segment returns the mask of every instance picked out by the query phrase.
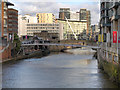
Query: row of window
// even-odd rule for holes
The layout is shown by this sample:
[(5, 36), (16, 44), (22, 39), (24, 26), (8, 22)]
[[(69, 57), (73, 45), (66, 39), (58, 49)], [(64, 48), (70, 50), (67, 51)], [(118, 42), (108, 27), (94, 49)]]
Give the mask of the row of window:
[(27, 27), (27, 29), (44, 29), (48, 30), (53, 29), (59, 29), (59, 27)]
[[(45, 30), (27, 30), (27, 32), (34, 32), (32, 33), (36, 32), (40, 32)], [(49, 30), (48, 33), (59, 33), (59, 31), (57, 30)]]
[(10, 27), (19, 27), (17, 25), (9, 24), (7, 25)]
[(17, 31), (17, 29), (9, 28), (8, 31)]
[(27, 26), (59, 26), (59, 24), (27, 24)]
[(18, 23), (18, 21), (9, 19), (8, 22), (11, 23)]
[(7, 17), (14, 19), (18, 19), (18, 17), (16, 16), (10, 15)]

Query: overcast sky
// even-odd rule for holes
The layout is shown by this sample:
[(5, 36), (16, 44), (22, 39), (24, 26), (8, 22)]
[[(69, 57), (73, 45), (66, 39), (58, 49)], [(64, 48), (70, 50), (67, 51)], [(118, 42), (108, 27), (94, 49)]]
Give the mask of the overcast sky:
[(36, 13), (52, 13), (54, 14), (57, 19), (59, 15), (59, 8), (63, 8), (68, 7), (72, 10), (70, 11), (74, 11), (76, 12), (80, 10), (80, 8), (85, 8), (91, 11), (91, 16), (92, 24), (98, 24), (99, 20), (99, 4), (98, 0), (7, 0), (11, 2), (15, 5), (14, 8), (15, 8), (20, 12), (18, 13), (23, 15), (26, 14), (34, 15), (35, 17)]

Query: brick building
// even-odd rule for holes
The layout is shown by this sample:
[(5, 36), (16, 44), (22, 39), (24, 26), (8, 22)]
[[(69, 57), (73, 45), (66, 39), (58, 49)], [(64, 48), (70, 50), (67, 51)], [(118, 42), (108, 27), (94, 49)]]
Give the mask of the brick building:
[(8, 10), (8, 37), (9, 41), (13, 41), (14, 39), (14, 34), (17, 33), (18, 33), (18, 10), (17, 10), (10, 8)]
[[(13, 35), (13, 32), (15, 31), (12, 31), (13, 29), (10, 31), (10, 27), (11, 28), (14, 28), (9, 26), (11, 24), (12, 26), (13, 22), (15, 21), (12, 19), (9, 18), (11, 14), (10, 13), (8, 6), (13, 6), (15, 5), (7, 1), (2, 1), (1, 4), (1, 22), (2, 20), (1, 25), (1, 29), (0, 42), (1, 40), (0, 47), (0, 62), (1, 62), (10, 58), (11, 58), (11, 47), (12, 45), (11, 44), (10, 37), (15, 37), (13, 36), (11, 36), (10, 33)], [(12, 23), (8, 22), (11, 20), (12, 20), (14, 21), (11, 21)], [(15, 33), (17, 33), (16, 31)], [(17, 27), (17, 24), (16, 25)], [(17, 32), (17, 29), (16, 30)]]

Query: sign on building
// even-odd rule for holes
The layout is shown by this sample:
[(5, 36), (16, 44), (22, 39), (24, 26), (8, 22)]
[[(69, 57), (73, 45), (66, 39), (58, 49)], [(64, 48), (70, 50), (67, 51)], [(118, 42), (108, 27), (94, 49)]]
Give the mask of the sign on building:
[(113, 43), (117, 43), (117, 31), (113, 31)]

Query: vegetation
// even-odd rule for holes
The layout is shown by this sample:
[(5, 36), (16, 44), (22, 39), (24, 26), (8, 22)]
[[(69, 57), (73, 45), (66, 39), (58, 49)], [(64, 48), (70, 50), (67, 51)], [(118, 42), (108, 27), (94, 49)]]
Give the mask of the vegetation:
[(14, 54), (18, 53), (20, 49), (21, 43), (17, 34), (15, 32), (14, 36), (14, 40), (13, 42), (14, 48), (14, 52), (15, 50)]

